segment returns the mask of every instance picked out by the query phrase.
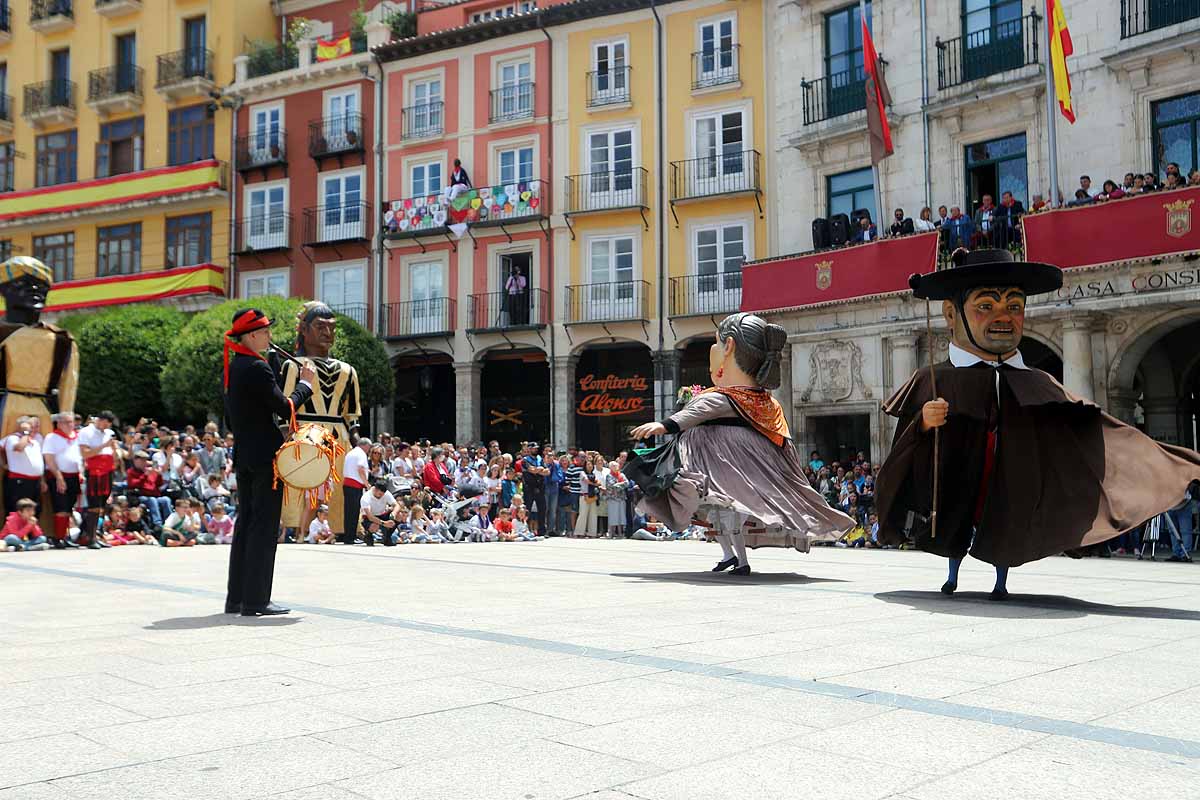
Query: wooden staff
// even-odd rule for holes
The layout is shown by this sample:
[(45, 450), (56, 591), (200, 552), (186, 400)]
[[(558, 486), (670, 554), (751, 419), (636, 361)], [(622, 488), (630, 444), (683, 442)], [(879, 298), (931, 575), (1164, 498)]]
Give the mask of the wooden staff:
[[(940, 444), (940, 427), (934, 427), (932, 507), (930, 518), (931, 528), (931, 538), (936, 539), (938, 513), (940, 460), (939, 456)], [(938, 398), (934, 365), (934, 357), (935, 345), (932, 333), (930, 301), (926, 300), (926, 309), (927, 335), (929, 351), (929, 368), (932, 394), (934, 399)]]
[(287, 350), (277, 345), (273, 342), (269, 343), (269, 348), (300, 367), (304, 366), (302, 362)]

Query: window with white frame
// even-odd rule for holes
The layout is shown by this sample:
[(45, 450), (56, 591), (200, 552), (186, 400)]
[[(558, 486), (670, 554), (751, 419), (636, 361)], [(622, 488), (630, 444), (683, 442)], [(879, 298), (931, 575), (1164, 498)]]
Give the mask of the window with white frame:
[(634, 318), (642, 311), (639, 307), (639, 294), (634, 282), (635, 270), (634, 258), (635, 242), (633, 236), (595, 237), (588, 242), (588, 287), (582, 319), (615, 320)]
[(627, 44), (625, 40), (594, 42), (593, 49), (593, 70), (591, 104), (596, 105), (625, 102), (629, 97), (627, 62)]
[(449, 321), (447, 315), (448, 306), (444, 288), (444, 271), (441, 262), (422, 262), (411, 264), (409, 268), (410, 319), (411, 333), (428, 333), (449, 330)]
[(716, 85), (736, 81), (738, 77), (735, 42), (736, 35), (735, 20), (731, 17), (724, 19), (705, 22), (699, 26), (699, 35), (700, 49), (697, 55), (695, 82), (697, 86)]
[(246, 299), (267, 296), (289, 297), (289, 275), (287, 270), (281, 271), (272, 271), (254, 272), (243, 275), (241, 281), (241, 296)]
[(742, 222), (699, 227), (694, 232), (695, 291), (688, 293), (690, 304), (689, 313), (721, 312), (739, 308), (741, 300), (742, 276), (741, 271), (746, 258), (747, 225)]
[(246, 190), (246, 215), (243, 221), (243, 250), (264, 250), (289, 247), (286, 195), (286, 186), (282, 184), (275, 185), (255, 185)]
[(493, 121), (500, 121), (531, 116), (533, 112), (533, 85), (531, 81), (532, 67), (530, 60), (519, 60), (501, 63), (498, 70), (498, 85), (492, 111)]
[(365, 229), (362, 198), (363, 188), (363, 177), (361, 173), (343, 173), (339, 174), (321, 176), (321, 192), (322, 204), (320, 224), (320, 241), (327, 242), (363, 238)]
[(348, 316), (363, 325), (367, 324), (365, 284), (363, 264), (324, 266), (319, 271), (319, 297), (334, 310)]
[(749, 174), (746, 170), (744, 116), (742, 110), (732, 110), (695, 117), (693, 121), (693, 141), (695, 157), (685, 177), (688, 181), (687, 196), (695, 196), (747, 190)]
[(326, 148), (328, 152), (350, 149), (356, 145), (360, 137), (362, 124), (358, 89), (333, 91), (325, 95), (325, 115), (323, 132), (326, 142)]
[(408, 111), (406, 136), (410, 138), (419, 138), (440, 134), (443, 129), (443, 103), (442, 82), (440, 77), (415, 81), (411, 85), (411, 95), (412, 103)]
[(442, 190), (442, 165), (440, 161), (435, 161), (411, 165), (410, 173), (411, 185), (411, 193), (413, 197), (423, 197), (438, 193)]
[(497, 173), (501, 184), (510, 184), (533, 181), (534, 150), (532, 146), (523, 146), (501, 150), (497, 152)]
[(607, 208), (638, 205), (644, 200), (636, 195), (640, 193), (640, 187), (633, 181), (633, 129), (622, 129), (592, 132), (588, 134), (589, 196), (589, 208)]
[(263, 107), (256, 107), (251, 110), (251, 120), (248, 153), (251, 164), (271, 163), (278, 160), (281, 154), (283, 130), (283, 107), (278, 105)]

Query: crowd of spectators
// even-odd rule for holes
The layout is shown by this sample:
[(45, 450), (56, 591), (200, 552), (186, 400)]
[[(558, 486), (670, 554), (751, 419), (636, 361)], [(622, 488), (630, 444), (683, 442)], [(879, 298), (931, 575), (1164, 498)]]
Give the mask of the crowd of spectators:
[(826, 462), (818, 451), (813, 450), (805, 467), (805, 474), (810, 484), (820, 492), (830, 506), (839, 509), (855, 520), (856, 527), (835, 544), (839, 546), (866, 547), (881, 547), (878, 537), (879, 527), (874, 506), (875, 482), (879, 467), (868, 460), (862, 450), (853, 456), (839, 461)]

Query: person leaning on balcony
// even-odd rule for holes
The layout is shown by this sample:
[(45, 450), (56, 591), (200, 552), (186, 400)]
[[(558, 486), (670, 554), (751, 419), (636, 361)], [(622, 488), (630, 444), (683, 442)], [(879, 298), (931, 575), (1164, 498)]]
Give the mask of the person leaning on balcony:
[(1085, 189), (1081, 188), (1075, 191), (1075, 199), (1067, 204), (1067, 207), (1077, 207), (1091, 204), (1094, 202), (1093, 198), (1088, 195)]
[(937, 229), (937, 225), (932, 218), (932, 209), (929, 207), (923, 207), (921, 211), (918, 219), (913, 221), (914, 232), (921, 233), (931, 232)]
[(852, 241), (856, 243), (863, 243), (872, 241), (878, 239), (878, 233), (877, 228), (871, 220), (869, 216), (864, 214), (859, 219), (859, 228), (855, 233)]
[(992, 194), (983, 194), (981, 203), (974, 216), (975, 231), (973, 244), (980, 247), (988, 245), (993, 237), (993, 229), (996, 222), (995, 218), (997, 211)]
[(1189, 174), (1187, 186), (1191, 187), (1200, 187), (1200, 169), (1193, 169)]
[(447, 203), (451, 202), (461, 194), (473, 187), (469, 176), (466, 170), (462, 166), (460, 159), (456, 158), (453, 163), (453, 167), (448, 184), (444, 192), (444, 198)]
[(906, 217), (903, 208), (897, 208), (894, 212), (894, 221), (890, 227), (889, 231), (889, 235), (893, 237), (901, 236), (910, 234), (914, 232), (914, 224), (911, 218)]
[(1012, 192), (1006, 190), (1002, 195), (1001, 205), (996, 209), (994, 216), (995, 228), (995, 239), (998, 247), (1006, 247), (1011, 243), (1017, 243), (1021, 242), (1020, 218), (1024, 215), (1025, 211), (1022, 203), (1014, 198)]
[(947, 249), (952, 252), (960, 247), (966, 247), (969, 243), (974, 232), (974, 223), (970, 217), (962, 214), (961, 209), (956, 206), (951, 208), (950, 216), (942, 228)]

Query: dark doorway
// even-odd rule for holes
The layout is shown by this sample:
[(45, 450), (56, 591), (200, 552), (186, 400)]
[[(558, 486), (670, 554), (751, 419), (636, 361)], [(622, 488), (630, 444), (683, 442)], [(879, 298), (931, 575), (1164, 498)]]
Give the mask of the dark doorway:
[(522, 441), (545, 441), (550, 432), (550, 370), (545, 354), (539, 350), (515, 350), (491, 353), (484, 360), (481, 377), (481, 428), (483, 441), (497, 440), (505, 452), (514, 452)]
[(455, 397), (455, 374), (449, 356), (434, 356), (407, 358), (396, 361), (396, 391), (393, 404), (393, 433), (403, 440), (414, 442), (425, 437), (435, 442), (455, 440), (456, 404), (449, 399)]
[(679, 386), (699, 385), (707, 388), (712, 385), (711, 377), (709, 371), (709, 353), (712, 342), (710, 336), (690, 342), (680, 353), (680, 375)]
[(1063, 364), (1061, 359), (1051, 348), (1039, 341), (1026, 337), (1021, 342), (1018, 348), (1026, 365), (1030, 367), (1042, 370), (1050, 374), (1060, 383), (1063, 379)]
[(844, 464), (853, 459), (858, 452), (862, 451), (869, 461), (872, 460), (871, 445), (870, 416), (866, 414), (813, 416), (807, 418), (814, 448), (826, 463), (838, 462)]
[(967, 145), (965, 151), (968, 196), (966, 210), (973, 215), (985, 194), (991, 196), (994, 204), (999, 205), (1002, 191), (1011, 191), (1016, 199), (1028, 208), (1028, 181), (1025, 133), (1003, 138)]
[(503, 294), (504, 302), (501, 319), (497, 322), (497, 327), (508, 327), (528, 325), (531, 320), (531, 308), (530, 299), (533, 288), (531, 275), (532, 259), (532, 252), (504, 253), (499, 257), (500, 277), (499, 285)]
[(596, 450), (611, 459), (632, 444), (627, 434), (631, 428), (654, 419), (653, 380), (653, 367), (649, 349), (641, 345), (615, 344), (594, 346), (582, 353), (577, 367), (574, 397), (576, 421), (576, 443), (586, 449)]

